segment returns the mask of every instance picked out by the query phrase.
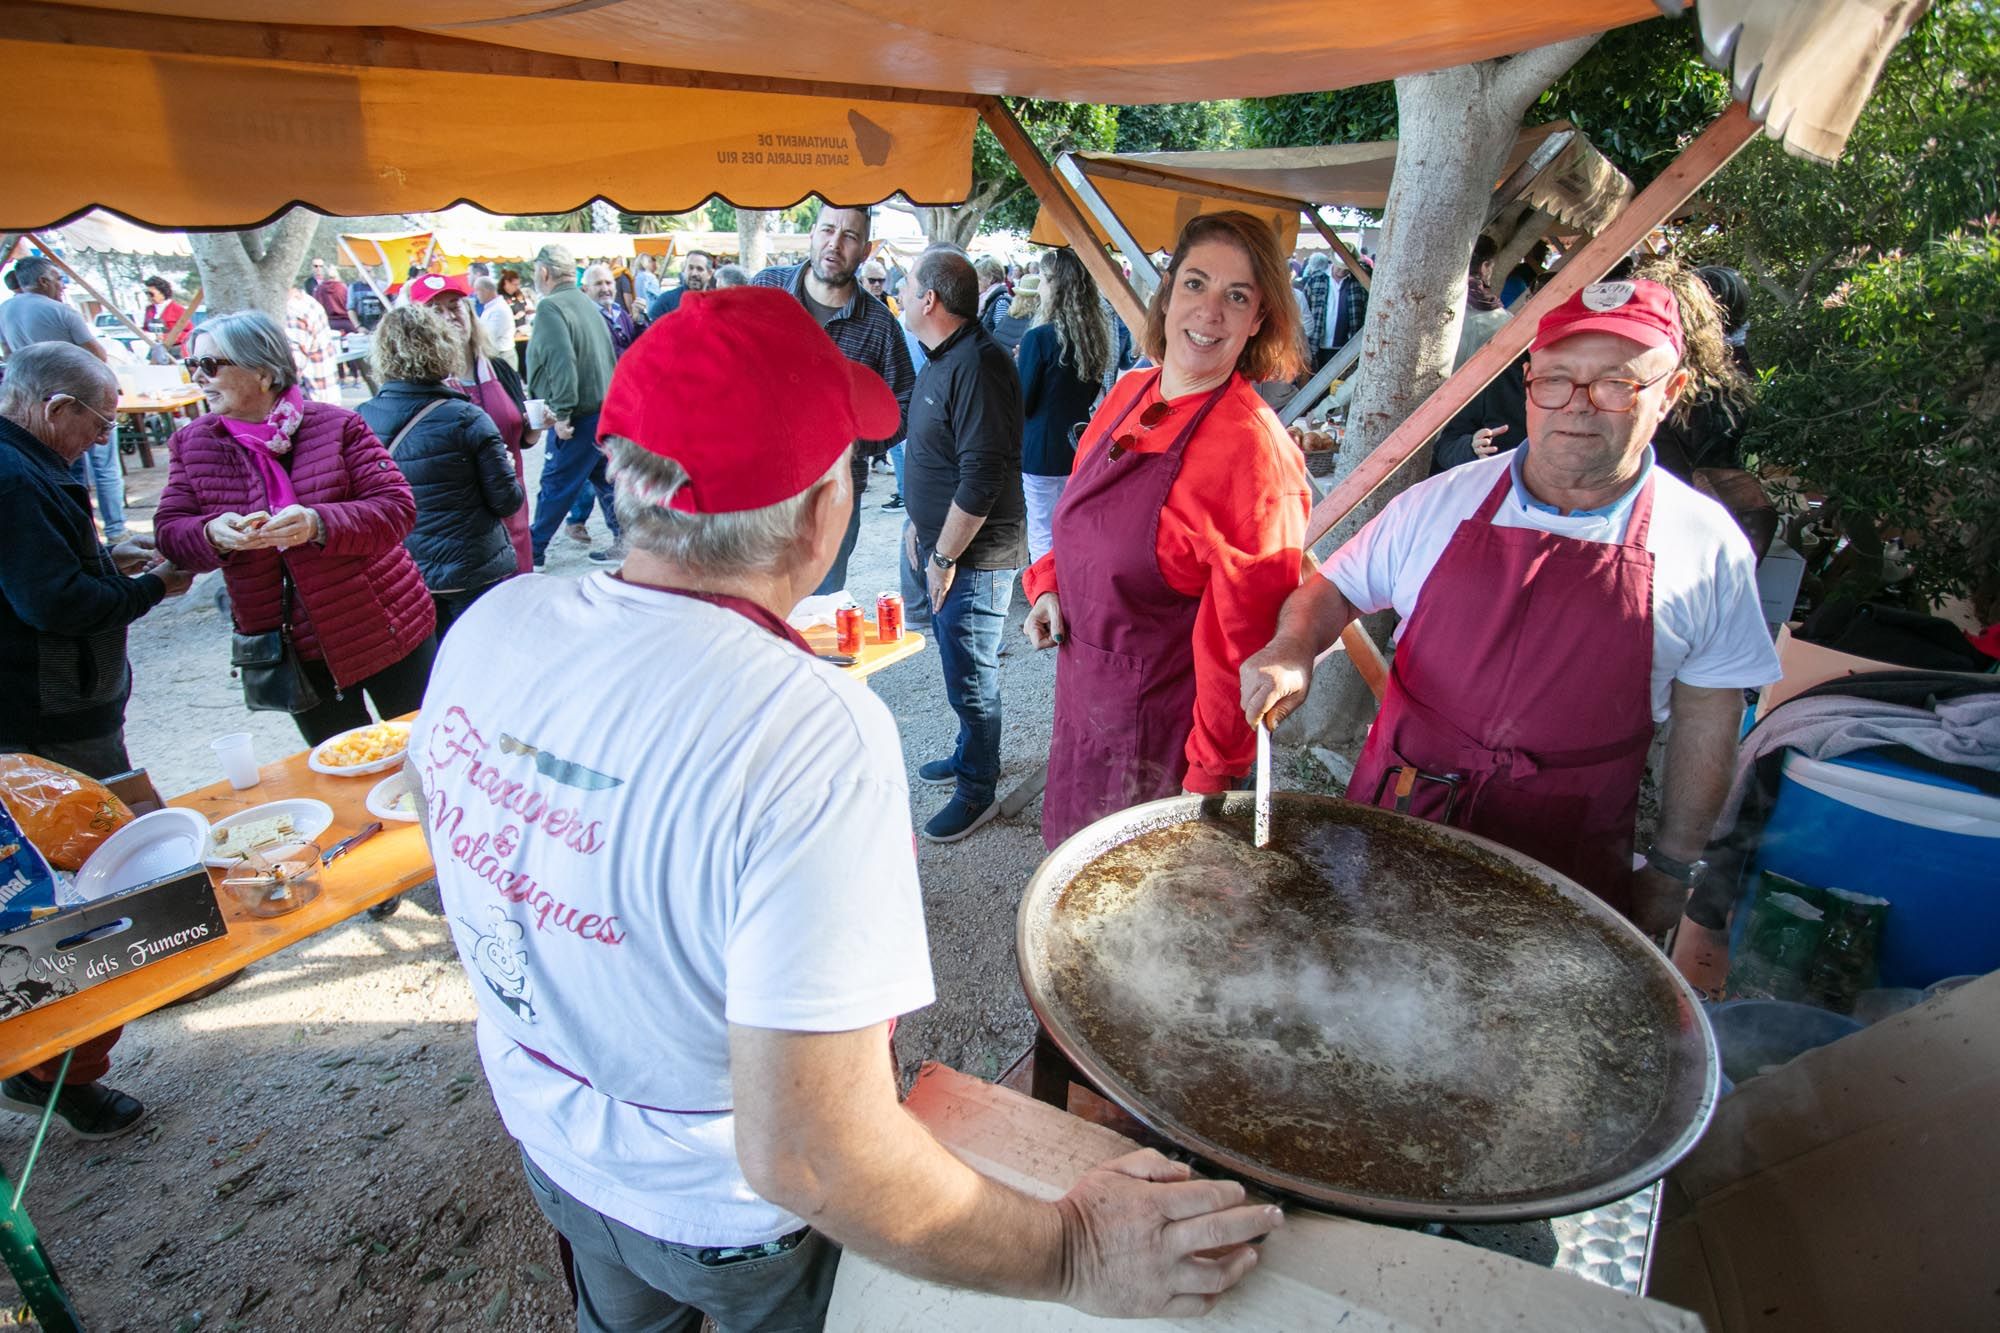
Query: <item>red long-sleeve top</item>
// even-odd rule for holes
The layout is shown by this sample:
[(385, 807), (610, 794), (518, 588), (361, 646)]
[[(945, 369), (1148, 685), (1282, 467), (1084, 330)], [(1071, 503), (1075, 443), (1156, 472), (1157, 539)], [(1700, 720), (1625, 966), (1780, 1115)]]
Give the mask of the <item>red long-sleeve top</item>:
[[(1175, 591), (1201, 599), (1192, 636), (1196, 690), (1194, 723), (1186, 747), (1186, 789), (1206, 794), (1227, 790), (1253, 766), (1256, 741), (1241, 710), (1238, 674), (1241, 662), (1270, 642), (1282, 603), (1300, 584), (1306, 526), (1313, 496), (1301, 452), (1254, 389), (1239, 377), (1184, 449), (1181, 468), (1169, 491), (1158, 528), (1155, 551), (1163, 578)], [(1127, 374), (1099, 406), (1099, 419), (1115, 418), (1144, 386), (1143, 396), (1125, 420), (1136, 435), (1134, 452), (1165, 452), (1187, 417), (1178, 410), (1152, 432), (1133, 425), (1159, 395), (1156, 375)], [(1059, 545), (1024, 572), (1024, 588), (1030, 602), (1058, 588)], [(1078, 465), (1103, 443), (1090, 430), (1078, 455)]]

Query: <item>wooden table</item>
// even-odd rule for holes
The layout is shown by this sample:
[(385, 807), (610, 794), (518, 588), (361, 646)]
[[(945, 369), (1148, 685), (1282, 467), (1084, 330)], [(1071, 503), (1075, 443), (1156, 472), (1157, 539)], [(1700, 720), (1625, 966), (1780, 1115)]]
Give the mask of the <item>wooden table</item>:
[[(250, 916), (227, 893), (217, 892), (229, 932), (224, 936), (0, 1023), (0, 1078), (52, 1059), (106, 1031), (152, 1012), (205, 985), (339, 923), (370, 906), (423, 884), (434, 871), (421, 831), (414, 823), (385, 823), (384, 830), (322, 870), (320, 896), (300, 910), (273, 919)], [(195, 810), (212, 822), (259, 804), (296, 796), (325, 801), (334, 811), (334, 824), (317, 839), (324, 848), (375, 820), (365, 807), (366, 793), (388, 773), (348, 779), (312, 773), (303, 752), (262, 766), (262, 782), (242, 792), (222, 781), (173, 799), (168, 804)], [(219, 887), (222, 871), (210, 870), (211, 881)]]
[(174, 394), (137, 396), (121, 394), (116, 411), (120, 418), (137, 417), (138, 432), (136, 442), (142, 466), (148, 468), (154, 467), (152, 425), (148, 418), (156, 416), (165, 417), (170, 427), (175, 418), (185, 413), (191, 417), (196, 414), (186, 410), (204, 403), (204, 395), (197, 389), (189, 385), (185, 390)]
[[(873, 621), (865, 623), (862, 649), (855, 662), (841, 669), (855, 678), (865, 678), (921, 652), (925, 644), (924, 636), (906, 630), (899, 641), (892, 644), (883, 644), (876, 641), (876, 628)], [(837, 646), (837, 632), (832, 626), (820, 626), (801, 632), (816, 654), (827, 657), (835, 654)]]

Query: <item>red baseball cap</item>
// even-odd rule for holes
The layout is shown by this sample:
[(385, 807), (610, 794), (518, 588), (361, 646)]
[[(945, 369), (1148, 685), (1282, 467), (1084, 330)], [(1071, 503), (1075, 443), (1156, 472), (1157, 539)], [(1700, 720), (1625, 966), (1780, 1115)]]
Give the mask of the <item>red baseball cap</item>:
[(1604, 281), (1586, 286), (1540, 320), (1530, 351), (1538, 350), (1581, 332), (1605, 332), (1624, 337), (1647, 347), (1671, 347), (1678, 356), (1684, 349), (1684, 337), (1677, 300), (1669, 288), (1650, 280)]
[(447, 275), (423, 274), (408, 283), (408, 300), (414, 304), (423, 304), (449, 291), (468, 298), (472, 293), (470, 281), (466, 275)]
[(897, 399), (877, 373), (846, 358), (794, 295), (780, 288), (743, 287), (686, 294), (676, 310), (645, 331), (618, 363), (599, 416), (599, 440), (615, 435), (679, 464), (690, 478), (669, 503), (678, 511), (711, 514), (766, 508), (803, 493), (822, 477), (851, 442), (893, 437), (902, 419)]

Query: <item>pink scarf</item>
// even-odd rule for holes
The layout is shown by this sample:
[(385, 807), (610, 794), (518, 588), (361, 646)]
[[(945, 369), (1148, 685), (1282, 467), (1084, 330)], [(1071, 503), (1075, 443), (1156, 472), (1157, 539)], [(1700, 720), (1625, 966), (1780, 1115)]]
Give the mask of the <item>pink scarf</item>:
[(303, 418), (304, 397), (300, 387), (294, 386), (279, 397), (263, 422), (246, 422), (227, 417), (220, 418), (226, 432), (244, 453), (263, 484), (268, 512), (275, 513), (298, 502), (289, 473), (278, 459), (291, 451), (293, 438)]

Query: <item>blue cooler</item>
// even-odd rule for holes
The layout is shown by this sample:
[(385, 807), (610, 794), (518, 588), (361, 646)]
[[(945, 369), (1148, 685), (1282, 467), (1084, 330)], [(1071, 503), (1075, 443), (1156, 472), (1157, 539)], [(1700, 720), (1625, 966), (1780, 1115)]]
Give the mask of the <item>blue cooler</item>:
[(2000, 797), (1985, 795), (1969, 785), (1865, 753), (1819, 762), (1792, 750), (1786, 754), (1778, 796), (1758, 852), (1756, 866), (1820, 887), (1844, 889), (1883, 897), (1891, 902), (1880, 958), (1880, 986), (1921, 988), (1946, 977), (2000, 970)]

